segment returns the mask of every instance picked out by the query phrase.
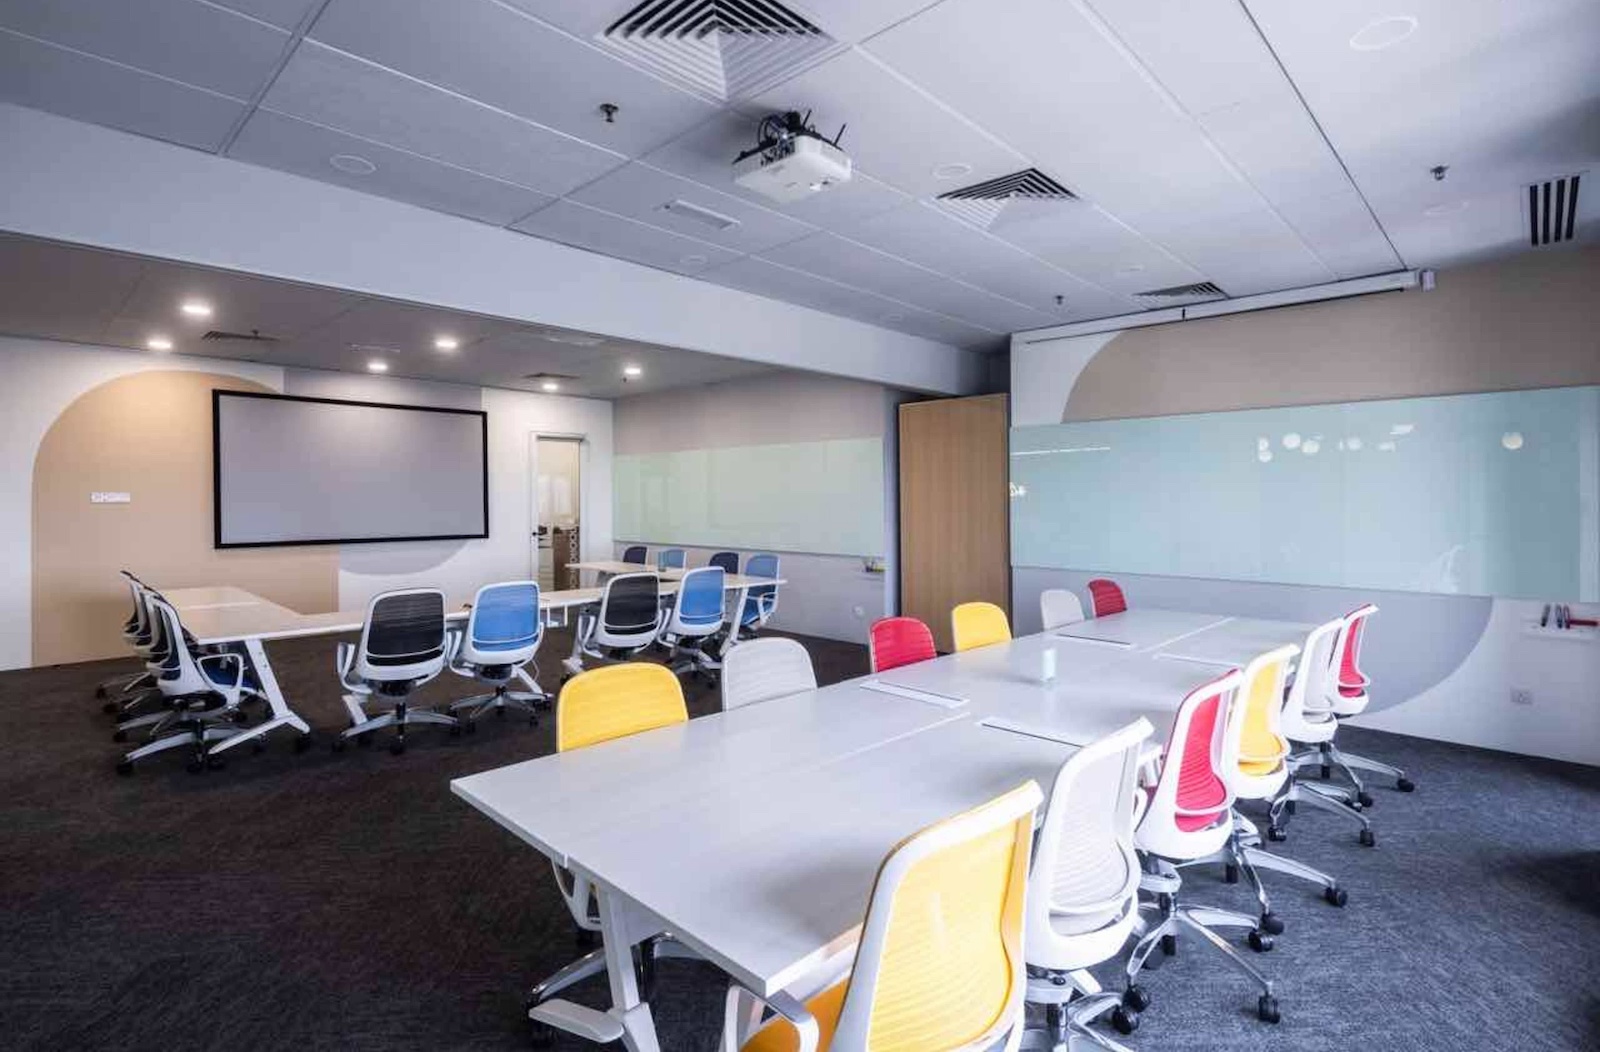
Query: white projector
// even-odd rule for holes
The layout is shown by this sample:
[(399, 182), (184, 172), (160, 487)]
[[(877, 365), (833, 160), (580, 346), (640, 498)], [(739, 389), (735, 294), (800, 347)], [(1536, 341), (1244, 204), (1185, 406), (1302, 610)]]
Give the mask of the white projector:
[(738, 185), (782, 203), (791, 203), (814, 195), (836, 185), (846, 183), (851, 179), (852, 165), (850, 157), (835, 146), (822, 139), (808, 135), (794, 135), (734, 162), (734, 180)]

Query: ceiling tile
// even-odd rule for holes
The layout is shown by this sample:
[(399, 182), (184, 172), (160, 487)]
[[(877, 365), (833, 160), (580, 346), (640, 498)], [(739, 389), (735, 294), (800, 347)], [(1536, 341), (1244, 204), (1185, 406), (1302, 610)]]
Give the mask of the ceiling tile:
[(311, 10), (319, 4), (320, 0), (209, 0), (214, 3), (290, 31), (297, 29), (300, 23)]
[(522, 232), (612, 256), (687, 275), (696, 275), (711, 266), (737, 258), (738, 253), (717, 245), (683, 236), (628, 218), (563, 199), (517, 222), (512, 228)]
[(1369, 211), (1366, 204), (1353, 188), (1347, 187), (1341, 191), (1319, 198), (1303, 198), (1278, 204), (1276, 209), (1316, 254), (1339, 278), (1344, 279), (1403, 269), (1403, 265)]
[[(637, 156), (705, 120), (715, 110), (711, 105), (631, 67), (569, 35), (493, 0), (334, 0), (315, 23), (312, 38), (621, 154)], [(614, 122), (608, 123), (598, 109), (603, 102), (620, 107)]]
[[(542, 373), (557, 374), (562, 394), (588, 397), (615, 398), (774, 372), (774, 368), (760, 363), (619, 340), (608, 339), (594, 346), (576, 346), (550, 341), (536, 328), (523, 328), (489, 337), (473, 347), (473, 365), (492, 378), (482, 381), (537, 391), (540, 381), (526, 378)], [(623, 376), (625, 365), (638, 365), (644, 374), (634, 379)]]
[(1335, 156), (1317, 130), (1309, 114), (1293, 95), (1251, 101), (1217, 110), (1202, 118), (1200, 123), (1210, 137), (1267, 200), (1274, 202), (1327, 196), (1351, 189), (1351, 184)]
[[(297, 349), (326, 354), (331, 361), (350, 359), (346, 367), (360, 368), (374, 355), (407, 362), (471, 363), (479, 342), (518, 329), (519, 323), (386, 300), (368, 299), (293, 336)], [(447, 351), (436, 348), (433, 342), (441, 336), (456, 339), (457, 349)], [(392, 353), (385, 354), (370, 348), (386, 348)]]
[(739, 153), (753, 145), (757, 137), (757, 121), (731, 111), (722, 112), (642, 158), (646, 163), (784, 214), (813, 226), (846, 233), (864, 220), (909, 202), (908, 196), (857, 170), (850, 182), (794, 203), (780, 204), (736, 185), (733, 180), (732, 163)]
[[(227, 153), (232, 158), (278, 169), (502, 227), (554, 199), (539, 192), (260, 108), (252, 115)], [(354, 174), (335, 168), (330, 159), (340, 155), (362, 158), (376, 167), (367, 175)]]
[[(989, 291), (1000, 293), (1053, 317), (1057, 322), (1074, 321), (1115, 315), (1139, 309), (1138, 305), (1120, 295), (1083, 281), (1060, 269), (1029, 255), (1019, 255), (1013, 260), (991, 268), (966, 274), (965, 280)], [(1059, 295), (1063, 302), (1055, 302)]]
[[(977, 182), (1029, 166), (1023, 156), (966, 121), (858, 48), (844, 53), (762, 95), (748, 112), (810, 111), (819, 132), (831, 138), (847, 123), (841, 145), (863, 171), (912, 196), (930, 197), (969, 182)], [(941, 180), (932, 173), (944, 164), (966, 164), (970, 170), (960, 181)]]
[[(175, 340), (179, 350), (200, 354), (209, 343), (201, 344), (198, 339), (209, 330), (245, 333), (255, 331), (285, 340), (296, 338), (337, 318), (364, 301), (356, 294), (244, 274), (162, 262), (147, 267), (138, 283), (117, 310), (112, 325), (130, 333), (140, 342), (150, 332), (159, 331)], [(180, 312), (181, 303), (194, 299), (212, 306), (210, 318), (189, 318)]]
[(49, 111), (65, 116), (209, 151), (216, 150), (245, 111), (245, 106), (233, 99), (146, 74), (75, 51), (50, 45), (0, 29), (0, 99)]
[(1162, 246), (1194, 267), (1205, 279), (1221, 286), (1231, 296), (1242, 296), (1284, 287), (1302, 287), (1334, 280), (1335, 276), (1304, 244), (1296, 232), (1263, 205), (1252, 211), (1231, 216), (1220, 222), (1210, 220), (1154, 231)]
[(1050, 202), (1016, 201), (1003, 212), (992, 233), (1112, 293), (1131, 294), (1142, 290), (1204, 280), (1197, 272), (1095, 206), (1081, 201), (1076, 207), (1063, 209)]
[[(574, 201), (742, 253), (757, 252), (806, 235), (814, 228), (785, 216), (636, 161), (611, 172), (569, 195)], [(711, 217), (701, 218), (678, 209), (666, 208), (677, 201), (715, 214)], [(735, 224), (721, 228), (716, 223), (731, 221)]]
[(314, 42), (306, 41), (299, 47), (263, 101), (271, 109), (551, 194), (564, 194), (623, 162), (620, 156)]
[(811, 20), (835, 39), (858, 43), (939, 2), (939, 0), (796, 0), (793, 6), (811, 15)]
[(137, 285), (144, 268), (143, 260), (114, 254), (88, 252), (74, 247), (9, 235), (0, 235), (0, 258), (6, 278), (0, 282), (0, 331), (93, 343), (101, 338), (103, 329)]
[(0, 4), (0, 27), (239, 99), (250, 99), (265, 83), (282, 56), (289, 36), (280, 30), (196, 0), (146, 0), (138, 4), (109, 0), (6, 0)]
[(969, 274), (990, 270), (1023, 257), (1019, 250), (945, 213), (925, 202), (913, 201), (895, 210), (865, 221), (848, 233), (852, 239), (912, 262), (962, 280), (970, 280)]

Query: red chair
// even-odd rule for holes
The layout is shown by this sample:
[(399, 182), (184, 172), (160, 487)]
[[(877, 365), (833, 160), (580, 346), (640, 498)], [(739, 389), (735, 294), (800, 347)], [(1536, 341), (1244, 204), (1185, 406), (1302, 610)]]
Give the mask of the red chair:
[[(1360, 669), (1360, 658), (1364, 628), (1368, 619), (1379, 610), (1374, 604), (1366, 604), (1345, 616), (1344, 628), (1336, 642), (1337, 688), (1329, 691), (1328, 702), (1333, 714), (1340, 722), (1361, 714), (1368, 707), (1370, 678)], [(1335, 768), (1355, 787), (1357, 801), (1364, 807), (1371, 807), (1375, 799), (1367, 792), (1357, 770), (1394, 777), (1396, 790), (1410, 793), (1416, 786), (1402, 768), (1363, 756), (1342, 753), (1332, 741), (1320, 745), (1322, 774), (1326, 780)], [(1362, 843), (1370, 843), (1371, 833), (1363, 832)]]
[(1127, 605), (1123, 592), (1115, 582), (1108, 579), (1094, 579), (1087, 584), (1091, 595), (1094, 617), (1100, 617), (1127, 611)]
[(874, 673), (934, 658), (938, 655), (929, 628), (917, 618), (899, 616), (879, 619), (871, 625), (869, 636), (871, 668)]

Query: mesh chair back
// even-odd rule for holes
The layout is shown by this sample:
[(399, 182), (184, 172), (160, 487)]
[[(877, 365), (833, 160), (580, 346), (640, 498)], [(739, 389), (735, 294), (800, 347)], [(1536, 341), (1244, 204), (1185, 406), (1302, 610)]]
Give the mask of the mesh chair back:
[(599, 613), (601, 641), (616, 646), (641, 645), (654, 637), (659, 618), (659, 579), (653, 572), (613, 576), (605, 585)]
[(713, 554), (708, 561), (708, 565), (719, 567), (729, 574), (737, 574), (739, 570), (739, 556), (736, 552), (728, 551), (722, 551)]
[(677, 591), (671, 624), (675, 630), (688, 629), (710, 630), (722, 625), (724, 608), (725, 574), (723, 568), (707, 566), (688, 571), (682, 579)]
[(645, 565), (647, 558), (647, 548), (643, 545), (630, 545), (625, 548), (620, 561), (632, 564)]
[(658, 570), (664, 570), (683, 569), (686, 564), (686, 554), (684, 549), (678, 548), (668, 548), (658, 553), (657, 564)]
[(538, 647), (542, 634), (542, 620), (539, 614), (539, 586), (531, 580), (486, 585), (478, 590), (469, 617), (461, 659), (475, 664), (519, 665), (532, 658)]
[(934, 658), (937, 654), (930, 628), (920, 620), (912, 617), (899, 616), (879, 619), (869, 629), (869, 654), (872, 672), (880, 672)]
[(444, 595), (437, 589), (415, 589), (381, 593), (371, 601), (363, 629), (357, 661), (357, 672), (365, 680), (388, 683), (418, 680), (432, 676), (442, 669), (445, 653)]
[[(758, 620), (765, 621), (777, 607), (778, 585), (755, 585), (747, 589), (745, 608), (741, 615), (741, 624), (749, 624)], [(750, 556), (746, 561), (745, 576), (776, 579), (779, 575), (779, 557), (773, 554), (761, 553)]]
[(1119, 585), (1108, 579), (1094, 579), (1087, 584), (1091, 594), (1094, 617), (1100, 617), (1127, 611), (1126, 599)]
[(777, 637), (743, 642), (732, 648), (724, 657), (721, 678), (723, 710), (814, 690), (818, 686), (808, 652), (801, 643), (791, 639)]

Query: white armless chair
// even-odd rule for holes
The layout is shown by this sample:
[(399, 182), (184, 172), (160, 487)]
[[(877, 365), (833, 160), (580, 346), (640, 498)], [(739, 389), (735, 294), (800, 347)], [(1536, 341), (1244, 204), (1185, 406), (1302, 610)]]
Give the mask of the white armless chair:
[(1040, 600), (1043, 628), (1047, 631), (1052, 629), (1082, 622), (1085, 616), (1081, 601), (1075, 593), (1064, 589), (1048, 589), (1041, 592)]
[[(1367, 604), (1347, 614), (1335, 651), (1334, 664), (1335, 676), (1328, 693), (1329, 706), (1334, 715), (1341, 720), (1360, 715), (1368, 706), (1370, 680), (1360, 668), (1361, 653), (1367, 622), (1378, 610), (1377, 605)], [(1336, 768), (1355, 788), (1357, 801), (1365, 808), (1375, 803), (1356, 771), (1360, 770), (1389, 776), (1395, 779), (1395, 788), (1401, 792), (1412, 792), (1416, 786), (1399, 767), (1363, 756), (1342, 753), (1332, 741), (1320, 745), (1322, 777), (1327, 780)]]
[(723, 660), (721, 690), (723, 710), (814, 690), (818, 687), (810, 657), (803, 645), (793, 639), (771, 637), (744, 642), (733, 648)]
[(604, 584), (600, 601), (596, 607), (584, 609), (579, 615), (571, 654), (562, 663), (569, 678), (583, 672), (583, 657), (622, 659), (633, 656), (655, 643), (664, 617), (660, 605), (659, 577), (654, 571), (613, 575)]
[(1301, 776), (1301, 768), (1323, 763), (1322, 746), (1332, 743), (1339, 727), (1329, 699), (1335, 678), (1334, 655), (1345, 620), (1338, 617), (1310, 630), (1294, 680), (1285, 695), (1281, 723), (1283, 735), (1294, 745), (1306, 747), (1290, 756), (1288, 781), (1272, 803), (1266, 839), (1276, 842), (1286, 840), (1288, 819), (1302, 805), (1340, 815), (1360, 826), (1359, 840), (1365, 846), (1376, 845), (1370, 820), (1362, 811), (1355, 790)]
[[(142, 703), (160, 696), (155, 686), (155, 673), (147, 666), (133, 675), (125, 672), (101, 681), (95, 688), (95, 698), (104, 700), (103, 711), (109, 714), (125, 713)], [(122, 625), (122, 638), (142, 661), (147, 662), (153, 631), (144, 596), (144, 586), (134, 574), (125, 569), (118, 572), (129, 591), (132, 609)]]
[[(396, 728), (389, 752), (397, 756), (405, 751), (407, 727), (420, 724), (446, 725), (454, 735), (459, 733), (462, 725), (455, 717), (409, 704), (409, 696), (417, 688), (440, 675), (446, 664), (446, 641), (443, 593), (436, 589), (413, 589), (385, 592), (371, 599), (358, 645), (340, 644), (335, 659), (351, 724), (332, 744), (337, 752), (352, 738), (365, 745), (374, 731), (388, 727)], [(364, 707), (379, 702), (390, 710), (377, 716), (369, 716)]]
[[(493, 688), (492, 692), (457, 700), (449, 706), (452, 714), (467, 708), (465, 730), (474, 731), (477, 719), (490, 709), (503, 716), (509, 707), (526, 713), (531, 723), (537, 724), (537, 705), (549, 701), (537, 683), (535, 657), (543, 636), (539, 586), (534, 581), (512, 581), (482, 586), (476, 593), (465, 627), (451, 633), (449, 668), (456, 674), (472, 678)], [(519, 681), (528, 689), (520, 691), (511, 690), (512, 683)], [(527, 672), (531, 664), (535, 674)]]

